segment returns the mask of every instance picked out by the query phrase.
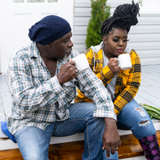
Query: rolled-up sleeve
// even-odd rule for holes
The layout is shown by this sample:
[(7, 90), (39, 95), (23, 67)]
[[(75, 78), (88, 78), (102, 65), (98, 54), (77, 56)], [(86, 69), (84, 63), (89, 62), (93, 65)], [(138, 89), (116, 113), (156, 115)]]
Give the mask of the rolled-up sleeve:
[(96, 105), (96, 109), (94, 113), (94, 117), (105, 117), (112, 118), (116, 120), (116, 116), (114, 112), (114, 106), (109, 93), (107, 89), (104, 86), (101, 80), (97, 78), (95, 74), (94, 74), (90, 68), (89, 68), (85, 70), (84, 71), (79, 73), (77, 77), (77, 78), (79, 82), (79, 88), (88, 98), (93, 99), (93, 100)]

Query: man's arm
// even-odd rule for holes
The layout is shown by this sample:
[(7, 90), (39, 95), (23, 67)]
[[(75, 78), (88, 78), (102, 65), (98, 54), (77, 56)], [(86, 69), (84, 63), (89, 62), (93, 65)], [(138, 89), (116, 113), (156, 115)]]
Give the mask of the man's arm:
[(104, 86), (101, 80), (97, 78), (95, 74), (94, 74), (90, 68), (87, 69), (79, 74), (78, 74), (77, 78), (79, 83), (79, 87), (82, 92), (89, 98), (93, 100), (97, 107), (96, 111), (94, 112), (94, 116), (97, 117), (105, 117), (112, 118), (116, 120), (116, 115), (114, 113), (114, 108), (110, 95), (108, 91)]
[(20, 57), (15, 57), (12, 62), (9, 68), (9, 73), (8, 71), (9, 77), (9, 85), (14, 102), (21, 106), (21, 109), (25, 111), (33, 110), (37, 110), (39, 107), (43, 107), (47, 105), (52, 104), (57, 101), (58, 96), (61, 94), (63, 94), (63, 89), (59, 83), (57, 77), (55, 76), (50, 79), (43, 82), (36, 86), (34, 85), (32, 77), (33, 76), (32, 73), (29, 63), (26, 59), (18, 58)]
[(78, 79), (80, 84), (79, 83), (80, 90), (82, 90), (84, 94), (95, 102), (97, 108), (96, 109), (94, 113), (94, 117), (104, 118), (105, 124), (104, 132), (103, 137), (103, 149), (106, 149), (109, 157), (110, 152), (111, 153), (113, 153), (118, 150), (117, 149), (120, 144), (120, 139), (116, 124), (116, 116), (114, 112), (114, 107), (110, 96), (107, 90), (104, 86), (101, 80), (99, 80), (89, 67), (88, 69), (78, 75), (77, 78)]
[[(101, 53), (98, 53), (103, 51), (100, 50), (97, 54), (98, 54), (100, 55), (96, 56), (96, 59), (94, 53), (91, 47), (87, 52), (86, 55), (86, 57), (90, 66), (90, 67), (94, 73), (95, 73), (98, 78), (102, 80), (102, 81), (105, 86), (109, 83), (110, 83), (110, 82), (114, 76), (114, 74), (110, 68), (111, 67), (107, 66), (103, 67), (103, 65), (101, 61), (102, 61)], [(91, 102), (92, 100), (87, 97), (87, 96), (83, 94), (81, 90), (77, 89), (77, 95), (75, 99), (75, 102)], [(96, 61), (98, 61), (98, 66), (96, 62)]]

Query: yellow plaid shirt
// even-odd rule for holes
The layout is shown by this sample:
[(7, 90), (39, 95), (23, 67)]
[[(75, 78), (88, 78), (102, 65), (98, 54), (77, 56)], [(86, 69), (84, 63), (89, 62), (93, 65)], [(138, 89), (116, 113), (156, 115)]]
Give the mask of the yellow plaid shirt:
[[(133, 50), (131, 50), (130, 55), (132, 64), (132, 68), (130, 69), (124, 70), (120, 70), (119, 74), (118, 72), (115, 88), (115, 98), (113, 104), (114, 102), (114, 110), (117, 115), (118, 115), (124, 106), (134, 98), (137, 92), (140, 85), (141, 79), (141, 68), (140, 59), (136, 52)], [(87, 51), (86, 56), (87, 58), (90, 66), (93, 71), (97, 76), (98, 78), (102, 80), (104, 85), (107, 86), (107, 84), (109, 84), (114, 76), (113, 72), (112, 72), (108, 66), (103, 67), (103, 50), (101, 49), (96, 53), (91, 48)], [(87, 98), (80, 90), (77, 90), (77, 97), (75, 98), (75, 102), (92, 102), (92, 100)]]

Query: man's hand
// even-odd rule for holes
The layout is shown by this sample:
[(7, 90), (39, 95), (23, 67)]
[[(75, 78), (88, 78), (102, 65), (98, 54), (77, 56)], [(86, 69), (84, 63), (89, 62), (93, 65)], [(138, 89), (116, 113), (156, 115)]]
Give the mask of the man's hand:
[(111, 152), (113, 154), (117, 151), (120, 144), (120, 138), (117, 128), (116, 121), (114, 119), (110, 118), (105, 118), (105, 126), (103, 138), (103, 149), (106, 149), (107, 155), (107, 157), (109, 157)]
[(109, 67), (113, 73), (116, 73), (120, 71), (119, 63), (118, 62), (118, 58), (110, 58), (108, 64)]
[(71, 59), (69, 62), (61, 66), (60, 71), (57, 75), (57, 77), (59, 81), (60, 84), (62, 84), (69, 81), (73, 79), (77, 76), (78, 71), (75, 65), (75, 61), (74, 63)]

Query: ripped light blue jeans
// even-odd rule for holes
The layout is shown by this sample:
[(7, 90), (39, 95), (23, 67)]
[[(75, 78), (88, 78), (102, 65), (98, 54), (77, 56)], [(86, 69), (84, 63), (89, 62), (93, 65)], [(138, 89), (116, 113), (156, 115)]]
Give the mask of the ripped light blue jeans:
[(144, 108), (139, 105), (135, 100), (133, 100), (127, 104), (121, 111), (117, 118), (118, 122), (119, 129), (120, 128), (130, 129), (135, 137), (138, 139), (141, 139), (148, 136), (155, 135), (156, 133), (156, 131), (150, 118), (148, 114), (144, 109)]
[(103, 118), (94, 118), (93, 116), (93, 112), (96, 108), (94, 104), (90, 103), (75, 103), (77, 104), (72, 104), (69, 109), (70, 111), (70, 118), (67, 120), (59, 122), (55, 122), (50, 125), (44, 130), (34, 127), (26, 127), (20, 130), (15, 133), (16, 140), (18, 144), (20, 150), (23, 156), (24, 160), (48, 160), (48, 148), (50, 141), (51, 136), (65, 136), (84, 131), (84, 152), (82, 156), (82, 160), (118, 160), (118, 156), (117, 152), (113, 155), (107, 158), (106, 156), (106, 152), (102, 150), (102, 138), (104, 130), (104, 122)]

